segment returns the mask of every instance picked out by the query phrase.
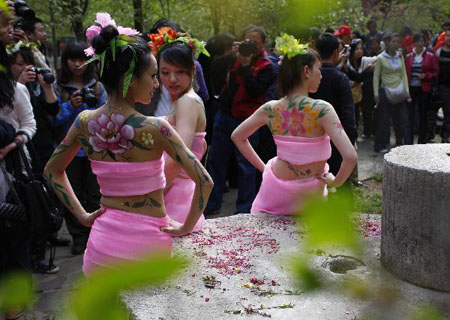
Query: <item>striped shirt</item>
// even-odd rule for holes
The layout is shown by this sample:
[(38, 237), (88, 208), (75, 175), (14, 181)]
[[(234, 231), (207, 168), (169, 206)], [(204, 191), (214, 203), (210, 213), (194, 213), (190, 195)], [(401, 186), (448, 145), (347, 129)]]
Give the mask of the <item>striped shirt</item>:
[(420, 87), (422, 82), (420, 76), (422, 73), (422, 69), (423, 57), (424, 49), (420, 54), (416, 54), (413, 61), (412, 66), (411, 75), (410, 86), (415, 87)]

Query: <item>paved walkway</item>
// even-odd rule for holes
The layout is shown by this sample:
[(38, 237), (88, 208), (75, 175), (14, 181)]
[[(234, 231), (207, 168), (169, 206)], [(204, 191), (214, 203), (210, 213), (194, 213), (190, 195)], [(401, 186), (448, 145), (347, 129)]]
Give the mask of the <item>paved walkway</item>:
[[(70, 247), (58, 247), (57, 250), (55, 264), (59, 266), (60, 270), (57, 274), (51, 275), (47, 275), (39, 274), (35, 275), (37, 286), (37, 301), (35, 305), (34, 310), (26, 315), (26, 319), (52, 319), (52, 315), (58, 312), (61, 308), (63, 300), (76, 279), (82, 276), (81, 270), (82, 256), (72, 256), (70, 252)], [(363, 181), (369, 179), (375, 175), (382, 173), (383, 159), (383, 154), (378, 154), (373, 152), (373, 143), (369, 140), (362, 140), (358, 142), (358, 155), (359, 159), (358, 163), (359, 179)], [(213, 218), (232, 215), (235, 211), (234, 203), (236, 198), (237, 193), (237, 189), (232, 189), (224, 195), (222, 211), (220, 214), (209, 218)], [(64, 227), (59, 235), (70, 238), (70, 236)]]

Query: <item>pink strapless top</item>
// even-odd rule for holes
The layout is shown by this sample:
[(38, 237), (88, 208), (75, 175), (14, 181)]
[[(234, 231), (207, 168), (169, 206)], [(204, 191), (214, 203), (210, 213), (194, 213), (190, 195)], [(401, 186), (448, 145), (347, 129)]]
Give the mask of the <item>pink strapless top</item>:
[(91, 160), (91, 165), (93, 173), (97, 176), (97, 180), (100, 187), (100, 193), (104, 196), (132, 196), (143, 195), (160, 189), (164, 189), (166, 185), (166, 181), (164, 173), (164, 160), (162, 156), (160, 159), (142, 162), (114, 162)]
[(280, 159), (296, 165), (302, 165), (310, 163), (329, 160), (331, 153), (330, 137), (326, 134), (319, 137), (311, 137), (287, 136), (275, 135), (273, 136), (277, 149), (277, 157)]
[[(206, 151), (206, 144), (205, 140), (206, 132), (196, 132), (190, 149), (196, 157), (200, 160), (201, 160), (204, 155)], [(181, 170), (180, 174), (178, 175), (184, 178), (190, 178), (184, 170)], [(169, 158), (168, 154), (164, 152), (164, 159)]]

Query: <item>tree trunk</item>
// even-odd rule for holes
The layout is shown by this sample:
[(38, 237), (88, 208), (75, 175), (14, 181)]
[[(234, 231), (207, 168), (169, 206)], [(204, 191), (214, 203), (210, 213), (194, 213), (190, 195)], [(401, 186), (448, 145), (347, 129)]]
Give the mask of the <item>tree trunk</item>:
[(143, 32), (143, 19), (142, 0), (133, 0), (134, 14), (134, 26), (138, 31)]
[(384, 165), (382, 230), (381, 249), (381, 261), (384, 267), (402, 279), (420, 286), (450, 292), (450, 199), (448, 195), (450, 188), (450, 144), (429, 144), (425, 145), (404, 146), (396, 148), (385, 156)]
[(82, 19), (81, 19), (77, 17), (73, 20), (72, 24), (73, 30), (75, 34), (77, 41), (83, 41), (85, 40), (85, 36), (84, 31)]
[(55, 19), (54, 10), (51, 5), (55, 5), (53, 1), (49, 1), (49, 11), (51, 30), (52, 48), (53, 64), (53, 68), (56, 73), (58, 66), (57, 64), (58, 50), (56, 38), (56, 26), (55, 28), (56, 23)]
[(213, 25), (213, 29), (214, 35), (215, 35), (219, 34), (220, 30), (220, 25), (221, 21), (220, 16), (221, 18), (220, 12), (221, 14), (220, 6), (212, 2), (209, 3), (209, 4), (211, 20)]

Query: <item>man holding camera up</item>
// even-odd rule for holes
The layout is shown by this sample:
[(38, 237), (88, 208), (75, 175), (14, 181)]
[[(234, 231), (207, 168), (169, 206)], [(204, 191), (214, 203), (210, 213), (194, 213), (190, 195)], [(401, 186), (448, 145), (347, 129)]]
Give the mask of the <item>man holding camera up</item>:
[[(235, 59), (231, 69), (228, 73), (227, 79), (219, 97), (220, 108), (216, 115), (214, 122), (212, 140), (208, 158), (207, 168), (214, 182), (214, 187), (204, 214), (211, 214), (218, 213), (221, 207), (223, 193), (227, 176), (228, 166), (231, 156), (235, 154), (238, 164), (238, 195), (236, 205), (236, 212), (249, 212), (256, 193), (255, 186), (256, 169), (243, 157), (231, 140), (231, 134), (237, 126), (254, 112), (259, 107), (264, 103), (267, 92), (273, 81), (273, 67), (264, 48), (266, 37), (265, 31), (258, 26), (250, 25), (244, 30), (242, 42), (234, 42), (232, 50), (232, 55)], [(258, 131), (248, 138), (254, 148), (258, 143)]]

